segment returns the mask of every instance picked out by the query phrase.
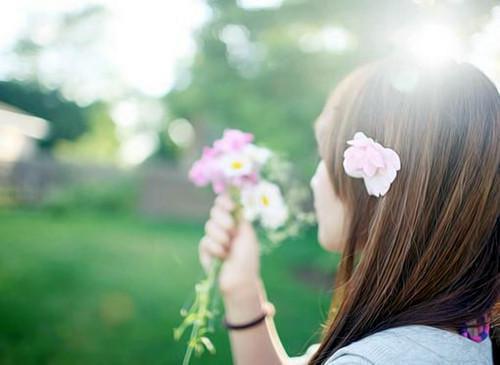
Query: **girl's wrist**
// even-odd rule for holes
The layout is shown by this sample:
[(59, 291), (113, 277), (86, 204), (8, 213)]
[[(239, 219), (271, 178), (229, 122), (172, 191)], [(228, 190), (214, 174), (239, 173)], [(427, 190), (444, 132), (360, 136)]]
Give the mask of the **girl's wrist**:
[(234, 278), (230, 281), (226, 281), (219, 283), (219, 289), (223, 297), (236, 297), (240, 296), (245, 295), (249, 292), (256, 291), (254, 290), (260, 291), (262, 288), (262, 283), (260, 277), (256, 276), (255, 277), (239, 278)]
[(265, 298), (262, 291), (262, 284), (259, 278), (248, 282), (243, 285), (235, 287), (230, 290), (223, 292), (223, 298), (225, 309), (225, 316), (228, 322), (233, 323), (245, 323), (261, 315), (265, 310)]

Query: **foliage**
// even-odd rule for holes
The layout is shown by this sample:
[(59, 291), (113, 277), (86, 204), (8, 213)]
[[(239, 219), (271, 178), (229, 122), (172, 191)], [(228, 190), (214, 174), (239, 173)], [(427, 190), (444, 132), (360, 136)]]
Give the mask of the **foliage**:
[(166, 128), (164, 128), (158, 132), (158, 147), (156, 151), (144, 162), (148, 163), (152, 163), (166, 161), (171, 163), (175, 165), (178, 161), (182, 153), (182, 149), (172, 141), (168, 133)]
[(117, 153), (119, 146), (119, 141), (116, 132), (116, 127), (109, 113), (108, 106), (103, 103), (95, 103), (86, 108), (88, 121), (88, 131), (77, 139), (73, 141), (60, 141), (55, 148), (55, 154), (65, 160), (76, 160), (97, 163), (113, 163), (117, 161)]

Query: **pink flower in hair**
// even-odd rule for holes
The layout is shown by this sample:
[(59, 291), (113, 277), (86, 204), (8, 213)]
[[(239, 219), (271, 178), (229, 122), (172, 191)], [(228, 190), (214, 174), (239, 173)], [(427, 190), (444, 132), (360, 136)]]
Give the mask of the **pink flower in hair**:
[(386, 194), (390, 187), (396, 176), (396, 171), (400, 170), (400, 159), (398, 155), (394, 150), (384, 147), (361, 132), (356, 132), (353, 139), (346, 142), (350, 145), (344, 152), (344, 157), (343, 166), (346, 173), (350, 176), (356, 178), (363, 178), (368, 194), (379, 197)]

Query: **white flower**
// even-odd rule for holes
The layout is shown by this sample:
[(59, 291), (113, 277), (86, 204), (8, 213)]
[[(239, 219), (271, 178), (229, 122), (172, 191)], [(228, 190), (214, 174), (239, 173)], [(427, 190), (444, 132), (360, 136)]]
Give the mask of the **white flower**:
[(247, 144), (243, 149), (243, 153), (247, 156), (254, 162), (258, 165), (261, 166), (265, 164), (271, 155), (271, 151), (268, 149), (263, 147), (259, 147), (253, 144)]
[(222, 155), (219, 160), (220, 167), (222, 172), (225, 176), (230, 178), (235, 177), (247, 175), (252, 172), (253, 168), (253, 162), (248, 154), (241, 152), (234, 152)]
[(258, 218), (259, 214), (258, 197), (255, 188), (251, 186), (247, 186), (241, 189), (240, 196), (240, 200), (243, 207), (243, 214), (246, 219), (250, 221), (253, 221)]
[(244, 210), (244, 214), (245, 218), (251, 221), (260, 218), (261, 225), (270, 229), (274, 229), (278, 228), (285, 223), (289, 215), (287, 207), (284, 201), (280, 190), (278, 186), (262, 179), (258, 184), (244, 188), (241, 192), (241, 200)]

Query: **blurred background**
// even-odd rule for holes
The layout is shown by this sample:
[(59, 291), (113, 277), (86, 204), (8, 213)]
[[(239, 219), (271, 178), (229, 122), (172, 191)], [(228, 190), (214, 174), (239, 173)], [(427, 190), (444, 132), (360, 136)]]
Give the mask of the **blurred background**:
[[(0, 364), (179, 364), (186, 344), (173, 342), (172, 329), (180, 322), (179, 309), (191, 299), (193, 283), (203, 276), (197, 260), (197, 247), (213, 197), (211, 191), (193, 188), (187, 180), (187, 171), (204, 146), (220, 136), (225, 127), (238, 128), (254, 133), (258, 143), (282, 152), (295, 163), (297, 177), (307, 184), (318, 160), (311, 126), (331, 90), (342, 77), (357, 66), (403, 47), (429, 66), (449, 56), (477, 64), (494, 82), (500, 82), (500, 1), (485, 0), (208, 0), (132, 1), (20, 0), (2, 4), (0, 23)], [(288, 353), (298, 355), (318, 339), (319, 324), (326, 318), (338, 256), (320, 251), (314, 226), (264, 258), (263, 275), (270, 300), (277, 306), (276, 324)], [(214, 339), (218, 354), (193, 360), (195, 364), (228, 364), (232, 361), (226, 332), (219, 327)]]

